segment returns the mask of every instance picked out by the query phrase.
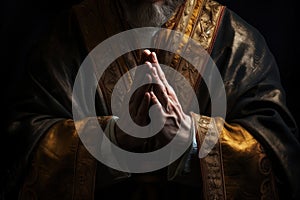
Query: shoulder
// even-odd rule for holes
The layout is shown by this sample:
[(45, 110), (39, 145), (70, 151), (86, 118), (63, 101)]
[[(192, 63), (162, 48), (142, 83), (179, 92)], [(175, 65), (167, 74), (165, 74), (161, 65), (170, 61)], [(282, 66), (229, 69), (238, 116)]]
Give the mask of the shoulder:
[(81, 34), (76, 21), (71, 10), (64, 10), (51, 19), (48, 26), (46, 31), (34, 42), (28, 54), (28, 58), (25, 67), (31, 76), (37, 77), (41, 77), (42, 80), (44, 75), (48, 76), (57, 72), (67, 72), (69, 67), (75, 64), (79, 66), (85, 56), (84, 46), (81, 38)]
[(264, 48), (268, 48), (264, 37), (257, 28), (250, 24), (237, 14), (233, 11), (226, 7), (225, 7), (221, 21), (221, 22), (218, 28), (218, 37), (224, 40), (223, 41), (223, 42), (227, 42), (227, 45), (243, 46), (252, 47), (256, 49), (260, 48), (260, 47)]
[(243, 71), (247, 74), (257, 75), (256, 78), (263, 78), (263, 74), (270, 73), (278, 73), (277, 65), (274, 57), (268, 46), (264, 37), (259, 30), (250, 24), (230, 9), (225, 8), (217, 33), (213, 51), (212, 56), (217, 57), (221, 56), (221, 54), (225, 54), (226, 58), (223, 57), (227, 62), (229, 64), (228, 68), (234, 68), (233, 72), (238, 70)]

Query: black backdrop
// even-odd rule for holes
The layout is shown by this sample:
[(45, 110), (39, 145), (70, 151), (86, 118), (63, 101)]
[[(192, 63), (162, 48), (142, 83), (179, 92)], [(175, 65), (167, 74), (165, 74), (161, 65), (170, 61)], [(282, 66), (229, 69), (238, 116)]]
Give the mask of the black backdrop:
[[(300, 123), (300, 116), (299, 118), (300, 108), (299, 103), (300, 97), (297, 97), (298, 90), (298, 61), (300, 57), (298, 43), (299, 43), (297, 27), (295, 0), (288, 0), (284, 1), (280, 0), (218, 0), (222, 3), (226, 5), (259, 30), (264, 36), (272, 52), (276, 58), (281, 75), (284, 88), (286, 89), (288, 106), (299, 125)], [(13, 92), (9, 86), (16, 86), (22, 83), (11, 83), (9, 76), (17, 76), (22, 73), (22, 68), (18, 67), (24, 63), (28, 51), (30, 47), (39, 37), (42, 33), (47, 31), (47, 26), (51, 21), (52, 17), (60, 11), (81, 0), (46, 0), (42, 1), (34, 0), (23, 1), (19, 0), (2, 0), (1, 5), (1, 19), (0, 23), (1, 27), (0, 37), (1, 53), (1, 72), (1, 98), (3, 102), (0, 106), (2, 113), (2, 118), (6, 111), (5, 102), (7, 94)]]
[(300, 128), (300, 98), (298, 94), (300, 90), (300, 84), (296, 81), (300, 79), (299, 73), (300, 69), (299, 62), (300, 58), (299, 43), (299, 32), (297, 27), (300, 23), (296, 18), (297, 14), (296, 0), (288, 0), (284, 1), (280, 0), (217, 0), (238, 14), (250, 24), (257, 28), (264, 36), (268, 44), (271, 51), (275, 57), (281, 74), (281, 79), (287, 95), (287, 104), (295, 119)]

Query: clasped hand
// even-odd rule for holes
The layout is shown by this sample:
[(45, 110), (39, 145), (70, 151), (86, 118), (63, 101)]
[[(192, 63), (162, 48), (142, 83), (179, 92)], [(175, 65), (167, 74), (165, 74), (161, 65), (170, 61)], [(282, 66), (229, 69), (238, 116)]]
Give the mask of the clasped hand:
[[(177, 133), (180, 128), (179, 133), (183, 140), (190, 138), (191, 118), (189, 115), (185, 114), (174, 90), (169, 84), (154, 52), (150, 52), (149, 50), (145, 50), (144, 53), (147, 72), (134, 78), (133, 85), (137, 83), (141, 83), (142, 79), (146, 79), (147, 83), (153, 83), (151, 84), (147, 84), (140, 87), (134, 92), (129, 101), (129, 112), (132, 119), (138, 126), (145, 126), (150, 123), (149, 110), (151, 106), (156, 105), (155, 112), (158, 113), (159, 118), (164, 124), (162, 130), (150, 139), (148, 138), (139, 138), (128, 135), (117, 126), (115, 127), (115, 131), (118, 144), (120, 147), (127, 150), (140, 152), (145, 151), (150, 151), (158, 149), (168, 144)], [(129, 122), (127, 119), (121, 115), (118, 123), (125, 125)], [(128, 108), (122, 108), (125, 110), (120, 113), (128, 112)]]

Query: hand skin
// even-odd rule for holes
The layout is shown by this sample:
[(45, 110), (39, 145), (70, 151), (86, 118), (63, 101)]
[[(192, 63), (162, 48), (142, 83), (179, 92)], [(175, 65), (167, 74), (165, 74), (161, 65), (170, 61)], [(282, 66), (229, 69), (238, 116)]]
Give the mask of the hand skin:
[[(181, 129), (180, 135), (184, 141), (190, 137), (191, 117), (183, 112), (182, 108), (175, 92), (168, 82), (163, 71), (160, 66), (155, 53), (148, 50), (144, 50), (144, 55), (147, 61), (145, 63), (147, 67), (147, 72), (143, 75), (135, 78), (133, 84), (140, 83), (142, 78), (154, 83), (152, 84), (148, 84), (141, 87), (134, 92), (129, 102), (129, 111), (132, 118), (135, 123), (141, 126), (145, 126), (150, 123), (149, 110), (151, 106), (156, 105), (155, 111), (163, 122), (165, 121), (164, 127), (150, 140), (147, 138), (137, 138), (124, 133), (117, 125), (115, 128), (116, 136), (118, 144), (120, 147), (126, 150), (138, 152), (144, 152), (147, 145), (147, 151), (152, 151), (161, 148), (170, 142), (177, 133), (180, 127)], [(119, 123), (124, 123), (126, 126), (126, 120), (121, 115)], [(151, 145), (147, 144), (151, 140)], [(150, 145), (152, 149), (148, 149)]]

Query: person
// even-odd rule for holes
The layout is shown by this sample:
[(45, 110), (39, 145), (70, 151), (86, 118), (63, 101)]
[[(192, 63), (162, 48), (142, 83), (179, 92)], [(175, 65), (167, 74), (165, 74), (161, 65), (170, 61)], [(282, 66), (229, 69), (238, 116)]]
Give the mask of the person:
[[(9, 114), (6, 128), (8, 147), (6, 178), (2, 196), (6, 199), (99, 199), (106, 195), (111, 198), (134, 199), (191, 199), (196, 197), (202, 199), (299, 199), (299, 155), (300, 149), (297, 126), (285, 103), (285, 94), (281, 85), (277, 65), (262, 36), (259, 32), (229, 9), (215, 1), (189, 0), (110, 0), (84, 0), (59, 16), (48, 34), (41, 38), (30, 52), (24, 73), (19, 80), (21, 84), (14, 90), (9, 102)], [(181, 33), (199, 43), (216, 65), (221, 76), (226, 96), (226, 117), (213, 116), (213, 98), (219, 98), (217, 91), (215, 97), (210, 94), (209, 82), (214, 82), (215, 78), (203, 80), (206, 73), (198, 73), (194, 66), (178, 54), (157, 49), (136, 49), (120, 56), (114, 60), (104, 72), (97, 84), (96, 95), (90, 88), (80, 90), (74, 97), (74, 92), (78, 73), (87, 56), (102, 42), (122, 32), (140, 27), (159, 27)], [(189, 145), (185, 152), (173, 162), (161, 168), (137, 173), (118, 169), (108, 166), (95, 157), (79, 134), (81, 129), (91, 133), (95, 128), (89, 111), (94, 109), (97, 115), (96, 119), (113, 144), (125, 150), (139, 154), (157, 151), (173, 141), (177, 134), (188, 139), (180, 141)], [(192, 96), (186, 85), (180, 82), (182, 89), (176, 90), (163, 67), (163, 63), (181, 74), (188, 81), (195, 93), (199, 106), (199, 113), (185, 111), (182, 100), (188, 100)], [(165, 123), (156, 135), (146, 138), (130, 136), (123, 128), (129, 121), (123, 114), (130, 111), (130, 116), (137, 125), (144, 126), (156, 120)], [(114, 117), (112, 105), (114, 88), (119, 80), (125, 74), (127, 78), (121, 93), (125, 93), (124, 98), (129, 98), (129, 108), (122, 106), (117, 107), (120, 115)], [(81, 98), (94, 94), (95, 105), (83, 104)], [(74, 115), (77, 109), (88, 112), (87, 117), (76, 121)], [(199, 154), (203, 145), (213, 143), (213, 148), (203, 156)], [(153, 40), (162, 42), (172, 37), (172, 34), (161, 36), (154, 33)], [(140, 64), (146, 68), (141, 78), (130, 71), (137, 66), (136, 72), (141, 69)], [(132, 160), (127, 162), (146, 167), (151, 166), (151, 162), (139, 163)], [(146, 84), (136, 90), (131, 89), (143, 80), (149, 80)], [(211, 134), (218, 135), (216, 142), (205, 139)], [(101, 148), (101, 141), (88, 138), (90, 142)], [(192, 49), (191, 55), (201, 54), (202, 49)], [(99, 54), (100, 61), (107, 58)], [(155, 118), (150, 116), (154, 108)], [(178, 39), (180, 44), (185, 41)]]

